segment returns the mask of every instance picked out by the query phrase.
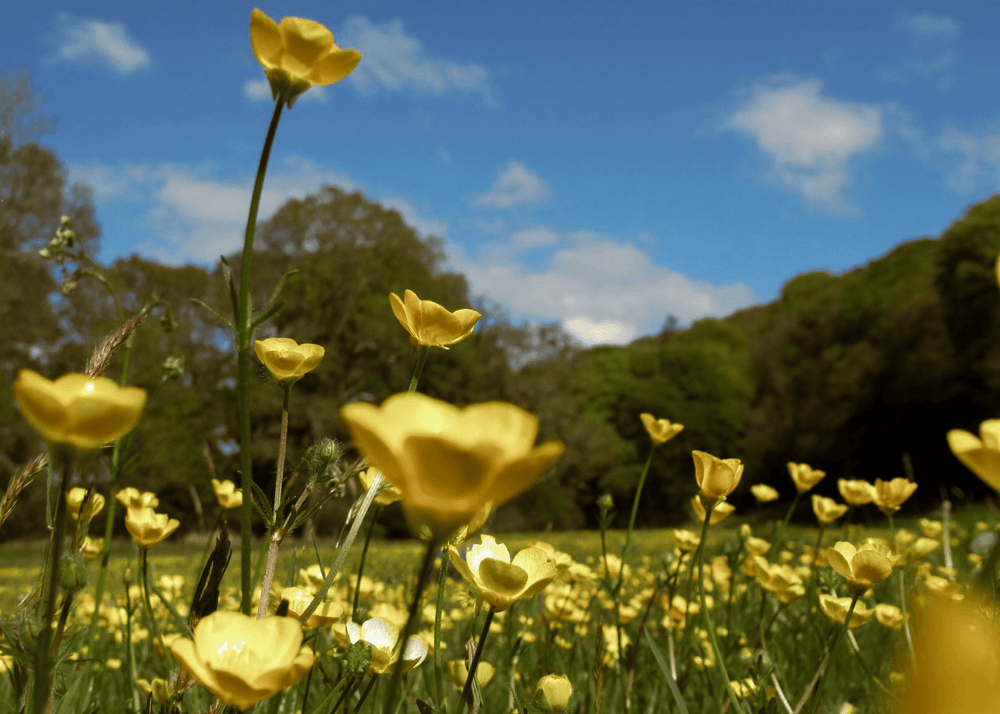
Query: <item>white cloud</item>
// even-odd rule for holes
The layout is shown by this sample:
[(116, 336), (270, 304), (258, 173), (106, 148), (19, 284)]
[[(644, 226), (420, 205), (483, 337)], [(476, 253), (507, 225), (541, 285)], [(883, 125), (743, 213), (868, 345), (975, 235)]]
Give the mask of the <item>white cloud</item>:
[[(634, 245), (577, 233), (564, 239), (574, 245), (553, 253), (542, 267), (535, 269), (511, 260), (509, 253), (488, 262), (459, 258), (455, 267), (466, 275), (474, 292), (496, 300), (514, 314), (540, 321), (559, 321), (564, 328), (585, 344), (625, 344), (642, 335), (657, 332), (669, 313), (686, 322), (708, 316), (721, 316), (760, 300), (751, 287), (741, 283), (720, 286), (696, 280), (654, 263), (648, 255)], [(460, 250), (453, 250), (453, 257), (462, 255)]]
[(426, 237), (433, 236), (439, 238), (447, 238), (448, 228), (445, 222), (422, 214), (408, 199), (394, 195), (385, 195), (378, 201), (382, 205), (395, 210), (401, 215), (407, 225), (415, 228), (420, 235)]
[(848, 165), (850, 160), (875, 148), (883, 136), (883, 109), (876, 106), (847, 102), (821, 95), (822, 83), (815, 79), (786, 78), (772, 83), (755, 85), (746, 100), (726, 121), (724, 127), (751, 136), (772, 162), (769, 179), (800, 193), (810, 208), (834, 214), (853, 214), (858, 210), (843, 194), (852, 181)]
[(397, 92), (409, 89), (415, 93), (441, 96), (450, 92), (479, 94), (489, 106), (495, 105), (489, 71), (485, 66), (473, 63), (462, 63), (427, 53), (420, 40), (406, 33), (400, 19), (377, 25), (362, 16), (352, 16), (346, 21), (344, 29), (338, 36), (338, 46), (358, 49), (365, 58), (346, 79), (363, 94), (374, 94), (381, 90)]
[(76, 18), (65, 12), (60, 12), (57, 17), (57, 54), (55, 59), (79, 63), (94, 63), (102, 65), (123, 76), (142, 70), (149, 69), (152, 64), (149, 53), (131, 37), (123, 24)]
[(958, 164), (948, 174), (946, 178), (949, 187), (956, 192), (965, 194), (974, 191), (985, 174), (991, 191), (1000, 190), (1000, 130), (978, 136), (955, 128), (947, 128), (937, 140), (937, 148), (948, 154), (958, 155)]
[[(268, 80), (264, 77), (260, 77), (247, 80), (244, 84), (244, 96), (248, 99), (255, 102), (274, 102), (273, 95)], [(317, 101), (324, 104), (328, 99), (326, 87), (320, 86), (312, 86), (305, 92), (298, 97), (295, 101)]]
[(961, 24), (953, 17), (938, 15), (928, 12), (920, 13), (906, 13), (897, 20), (897, 27), (906, 33), (911, 39), (919, 41), (951, 41), (958, 35), (961, 29)]
[(547, 182), (519, 161), (511, 160), (498, 173), (489, 191), (476, 197), (471, 201), (471, 205), (477, 207), (511, 208), (523, 204), (541, 204), (552, 198), (552, 191)]
[(884, 81), (908, 84), (917, 81), (931, 81), (936, 83), (938, 89), (945, 90), (950, 88), (954, 82), (954, 76), (952, 70), (956, 62), (956, 54), (952, 51), (946, 51), (931, 58), (922, 60), (907, 60), (897, 67), (880, 70), (879, 77)]
[(540, 226), (522, 230), (515, 232), (511, 238), (512, 245), (518, 248), (534, 248), (553, 245), (559, 241), (559, 237), (557, 233), (549, 228)]

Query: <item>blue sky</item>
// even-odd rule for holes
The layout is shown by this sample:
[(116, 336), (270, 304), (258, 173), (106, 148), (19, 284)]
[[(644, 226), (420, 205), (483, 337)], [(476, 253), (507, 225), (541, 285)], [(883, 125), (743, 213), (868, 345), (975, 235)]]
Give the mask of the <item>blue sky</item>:
[[(498, 301), (515, 321), (559, 322), (585, 344), (622, 343), (659, 330), (669, 313), (683, 322), (774, 299), (789, 278), (809, 270), (845, 271), (882, 255), (904, 240), (936, 234), (1000, 187), (1000, 55), (995, 48), (1000, 6), (983, 2), (890, 3), (762, 0), (758, 2), (554, 2), (301, 2), (260, 5), (275, 20), (294, 14), (327, 24), (340, 46), (363, 52), (357, 71), (337, 85), (309, 90), (281, 120), (261, 215), (331, 182), (395, 208), (423, 234), (443, 238), (451, 267), (468, 275), (474, 293)], [(7, 9), (0, 51), (0, 72), (26, 68), (58, 127), (40, 139), (68, 166), (70, 178), (91, 184), (103, 235), (101, 259), (137, 253), (169, 263), (210, 264), (239, 245), (257, 159), (272, 107), (263, 74), (249, 47), (250, 4), (175, 2), (161, 5), (100, 0), (72, 5), (35, 0)]]

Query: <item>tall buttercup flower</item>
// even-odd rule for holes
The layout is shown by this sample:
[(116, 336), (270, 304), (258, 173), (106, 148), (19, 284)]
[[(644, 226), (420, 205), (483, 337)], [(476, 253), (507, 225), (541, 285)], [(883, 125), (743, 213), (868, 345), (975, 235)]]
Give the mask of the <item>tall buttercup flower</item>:
[(778, 499), (780, 494), (777, 490), (770, 486), (765, 484), (756, 484), (751, 487), (751, 491), (755, 498), (760, 503), (766, 503)]
[(138, 545), (143, 548), (150, 549), (163, 540), (170, 536), (180, 525), (178, 520), (170, 518), (165, 514), (156, 513), (152, 508), (145, 507), (143, 508), (128, 508), (126, 515), (126, 527)]
[(849, 480), (845, 479), (838, 479), (838, 489), (841, 495), (847, 503), (854, 506), (858, 506), (870, 503), (874, 500), (876, 493), (874, 485), (867, 481), (853, 479)]
[(500, 402), (477, 404), (462, 409), (418, 393), (392, 395), (381, 407), (357, 402), (342, 407), (341, 414), (359, 451), (401, 492), (401, 499), (411, 527), (419, 534), (421, 526), (427, 526), (436, 539), (443, 540), (459, 527), (470, 522), (487, 503), (501, 505), (533, 485), (565, 450), (560, 442), (548, 442), (535, 447), (538, 424), (534, 416), (512, 404)]
[(876, 479), (875, 486), (876, 493), (873, 501), (878, 508), (887, 514), (897, 511), (901, 506), (916, 490), (917, 484), (901, 476), (888, 481)]
[(738, 485), (745, 467), (740, 460), (735, 458), (721, 459), (705, 452), (697, 451), (692, 451), (695, 467), (697, 484), (701, 490), (701, 495), (708, 499), (715, 500), (729, 495)]
[(230, 509), (241, 508), (243, 501), (242, 489), (237, 489), (235, 484), (230, 480), (226, 480), (220, 481), (213, 478), (211, 481), (215, 495), (220, 506), (224, 509)]
[(827, 550), (828, 561), (835, 571), (845, 578), (852, 593), (864, 594), (875, 584), (884, 580), (891, 574), (894, 559), (887, 548), (873, 543), (865, 543), (859, 549), (847, 541), (840, 541)]
[(467, 582), (477, 588), (479, 600), (488, 602), (497, 612), (506, 610), (518, 600), (532, 597), (540, 592), (550, 583), (557, 573), (556, 563), (542, 548), (529, 547), (520, 551), (512, 560), (506, 547), (496, 542), (492, 536), (482, 534), (481, 543), (468, 548), (465, 561), (454, 546), (450, 546), (451, 562)]
[(948, 444), (954, 454), (964, 465), (995, 490), (1000, 491), (1000, 418), (983, 421), (980, 425), (980, 436), (978, 437), (966, 431), (957, 429), (950, 430), (947, 435)]
[(69, 490), (66, 495), (66, 501), (68, 512), (75, 521), (79, 521), (81, 517), (88, 522), (94, 518), (103, 508), (105, 504), (105, 498), (100, 494), (93, 492), (87, 502), (86, 508), (84, 510), (84, 501), (88, 493), (88, 489), (76, 487)]
[(282, 385), (292, 384), (317, 367), (325, 355), (325, 348), (319, 345), (308, 343), (299, 344), (292, 338), (270, 338), (254, 341), (254, 348), (257, 355), (275, 381)]
[(371, 663), (367, 670), (369, 674), (382, 674), (400, 665), (405, 672), (421, 664), (428, 654), (427, 645), (417, 636), (410, 636), (401, 650), (395, 648), (400, 636), (400, 629), (392, 622), (380, 616), (365, 621), (360, 628), (353, 622), (346, 623), (346, 631), (351, 644), (361, 641), (371, 644)]
[(808, 491), (827, 475), (823, 471), (814, 469), (807, 464), (803, 463), (788, 462), (787, 467), (790, 475), (798, 491), (801, 493)]
[(133, 487), (128, 487), (118, 491), (115, 495), (116, 499), (126, 508), (140, 508), (147, 507), (155, 509), (159, 504), (158, 497), (152, 492), (141, 492), (137, 489)]
[(185, 670), (226, 704), (242, 709), (247, 709), (297, 682), (313, 666), (316, 656), (308, 646), (302, 647), (303, 633), (298, 620), (286, 617), (266, 617), (258, 620), (242, 613), (216, 611), (200, 620), (193, 631), (194, 639), (178, 638), (170, 643), (171, 652)]
[(821, 496), (814, 494), (812, 497), (812, 505), (814, 513), (821, 524), (827, 524), (831, 523), (845, 514), (848, 510), (848, 506), (844, 504), (839, 504), (831, 498)]
[(654, 444), (659, 445), (673, 438), (685, 428), (682, 424), (672, 423), (666, 419), (657, 419), (652, 414), (646, 413), (642, 413), (640, 418), (646, 430)]
[(264, 68), (271, 87), (274, 99), (284, 101), (291, 108), (296, 98), (311, 86), (329, 85), (340, 81), (352, 72), (361, 59), (361, 53), (352, 49), (342, 49), (335, 44), (333, 34), (324, 26), (312, 20), (294, 17), (284, 17), (279, 24), (256, 7), (251, 14), (250, 35), (254, 55)]
[(471, 335), (482, 314), (470, 309), (462, 309), (451, 312), (437, 303), (421, 299), (411, 290), (406, 290), (402, 301), (395, 293), (389, 295), (390, 304), (397, 319), (410, 335), (411, 344), (418, 349), (423, 346), (436, 346), (444, 349), (465, 339)]

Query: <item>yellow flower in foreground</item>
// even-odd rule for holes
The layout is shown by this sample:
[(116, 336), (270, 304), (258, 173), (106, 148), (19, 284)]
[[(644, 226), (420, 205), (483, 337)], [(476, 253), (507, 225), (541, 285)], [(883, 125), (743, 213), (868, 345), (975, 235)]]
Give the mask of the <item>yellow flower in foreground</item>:
[[(386, 506), (401, 499), (401, 494), (400, 490), (383, 479), (381, 489), (374, 499), (375, 504), (381, 506)], [(372, 467), (359, 474), (359, 479), (365, 491), (370, 489), (375, 477), (379, 473), (377, 468)]]
[(788, 461), (787, 467), (790, 475), (798, 491), (802, 493), (809, 490), (825, 477), (825, 472), (813, 469), (807, 464), (803, 463), (799, 464)]
[(158, 507), (159, 503), (158, 497), (152, 492), (141, 492), (137, 489), (132, 487), (119, 490), (115, 495), (116, 499), (126, 508), (140, 508), (145, 507), (154, 508)]
[[(851, 597), (837, 597), (822, 592), (818, 597), (821, 611), (832, 621), (840, 624), (844, 624), (852, 601)], [(868, 607), (862, 600), (858, 600), (851, 617), (849, 628), (854, 629), (864, 624), (875, 614), (875, 610)]]
[(130, 432), (138, 422), (146, 402), (146, 390), (134, 387), (121, 387), (110, 379), (73, 373), (51, 381), (30, 370), (22, 369), (13, 386), (14, 396), (24, 417), (50, 445), (69, 445), (77, 454), (98, 449)]
[(539, 679), (536, 685), (536, 698), (542, 699), (550, 712), (561, 712), (567, 709), (573, 690), (570, 680), (566, 676), (550, 674)]
[(737, 486), (741, 478), (744, 466), (740, 460), (735, 458), (721, 459), (705, 452), (694, 450), (692, 454), (695, 466), (697, 484), (701, 490), (701, 495), (708, 499), (715, 500), (729, 495)]
[(254, 348), (257, 355), (275, 381), (284, 386), (292, 384), (317, 367), (325, 355), (325, 348), (319, 345), (308, 343), (299, 344), (292, 338), (270, 338), (254, 341)]
[(536, 447), (537, 421), (533, 415), (511, 404), (499, 402), (482, 403), (461, 409), (418, 393), (392, 395), (381, 407), (359, 402), (346, 405), (340, 412), (358, 449), (401, 493), (408, 520), (416, 533), (425, 524), (436, 538), (444, 539), (459, 527), (471, 521), (486, 503), (502, 504), (533, 485), (539, 477), (565, 450), (561, 443), (551, 441)]
[(656, 419), (652, 414), (644, 413), (639, 417), (654, 444), (661, 444), (671, 439), (683, 430), (684, 426), (680, 424), (672, 423), (666, 419)]
[(873, 502), (886, 514), (899, 510), (901, 504), (907, 500), (917, 488), (917, 484), (901, 477), (897, 477), (888, 482), (876, 478), (875, 487), (876, 493)]
[[(468, 669), (464, 659), (454, 660), (449, 662), (449, 671), (453, 682), (457, 688), (462, 689), (468, 676)], [(476, 681), (480, 688), (484, 687), (491, 680), (495, 673), (495, 669), (493, 665), (481, 660), (477, 666), (476, 677)]]
[(968, 468), (974, 472), (977, 476), (994, 489), (1000, 491), (1000, 418), (983, 421), (980, 425), (980, 437), (959, 429), (950, 430), (947, 435), (948, 443), (954, 455)]
[(426, 644), (417, 636), (410, 636), (401, 652), (395, 648), (400, 635), (400, 628), (385, 618), (376, 617), (366, 621), (360, 628), (353, 622), (346, 623), (346, 630), (351, 644), (361, 641), (371, 644), (371, 662), (367, 672), (371, 674), (381, 674), (392, 670), (401, 658), (403, 671), (407, 671), (417, 666), (426, 658), (428, 651)]
[(166, 514), (155, 513), (152, 508), (147, 507), (143, 508), (128, 508), (126, 516), (126, 527), (138, 545), (146, 549), (150, 549), (173, 533), (180, 525), (178, 520), (169, 518)]
[(354, 70), (362, 56), (354, 49), (341, 49), (335, 44), (333, 34), (324, 26), (312, 20), (294, 17), (284, 17), (279, 24), (256, 7), (252, 12), (250, 26), (251, 45), (255, 56), (265, 70), (274, 98), (287, 102), (290, 109), (297, 97), (313, 85), (328, 85), (340, 81)]
[(859, 550), (852, 543), (841, 541), (827, 550), (828, 562), (833, 569), (846, 579), (852, 593), (865, 593), (875, 584), (889, 577), (892, 571), (892, 562), (888, 549), (876, 543), (864, 543)]
[(505, 545), (497, 543), (492, 536), (482, 534), (481, 543), (468, 548), (465, 561), (455, 546), (450, 546), (451, 562), (467, 582), (477, 588), (480, 602), (485, 600), (497, 611), (505, 611), (517, 600), (532, 597), (540, 592), (550, 583), (557, 573), (556, 563), (544, 550), (534, 547), (523, 549), (512, 560)]
[(211, 481), (215, 495), (220, 506), (224, 509), (230, 509), (241, 508), (243, 501), (242, 489), (236, 489), (235, 483), (230, 480), (219, 481), (213, 478)]
[(826, 524), (831, 523), (846, 513), (848, 506), (843, 504), (839, 504), (833, 499), (813, 494), (812, 499), (812, 504), (814, 512), (818, 520), (822, 524)]
[(874, 485), (864, 480), (856, 480), (838, 479), (838, 489), (841, 495), (848, 504), (855, 506), (864, 505), (873, 501), (875, 497), (876, 493)]
[(259, 620), (240, 613), (217, 611), (199, 621), (194, 630), (194, 639), (177, 638), (170, 645), (171, 652), (185, 670), (226, 704), (246, 709), (297, 682), (313, 666), (316, 656), (308, 646), (302, 647), (303, 631), (296, 619), (285, 617), (267, 617)]
[(403, 301), (394, 292), (388, 296), (395, 317), (411, 336), (411, 343), (416, 348), (423, 346), (436, 346), (444, 349), (469, 337), (481, 316), (477, 311), (469, 309), (461, 309), (452, 313), (440, 305), (429, 300), (421, 300), (412, 290), (406, 289)]
[(770, 486), (765, 484), (756, 484), (751, 487), (751, 491), (755, 498), (760, 503), (766, 503), (778, 499), (780, 494), (777, 490)]
[[(709, 518), (709, 525), (715, 525), (733, 513), (736, 508), (730, 504), (723, 502), (715, 505)], [(700, 495), (695, 495), (691, 501), (698, 523), (704, 525), (706, 514), (706, 510), (704, 504), (702, 504)]]
[[(78, 486), (69, 490), (65, 495), (68, 512), (75, 521), (79, 521), (81, 517), (81, 510), (83, 506), (83, 501), (89, 490)], [(86, 511), (82, 516), (84, 520), (88, 522), (94, 518), (103, 508), (105, 504), (105, 497), (95, 492), (91, 496), (86, 507)]]

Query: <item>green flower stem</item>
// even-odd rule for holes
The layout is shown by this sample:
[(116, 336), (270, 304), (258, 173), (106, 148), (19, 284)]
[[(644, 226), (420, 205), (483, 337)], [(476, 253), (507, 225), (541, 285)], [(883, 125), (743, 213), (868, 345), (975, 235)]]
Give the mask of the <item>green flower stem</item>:
[(441, 637), (442, 617), (450, 558), (450, 550), (446, 547), (441, 549), (441, 561), (437, 597), (434, 632), (434, 673), (436, 697), (436, 708), (442, 709), (444, 699), (443, 688), (443, 681), (444, 653), (440, 645)]
[[(396, 644), (401, 653), (405, 652), (406, 642), (415, 630), (419, 622), (420, 604), (425, 586), (433, 566), (434, 557), (441, 544), (438, 540), (432, 539), (428, 544), (419, 572), (406, 624)], [(393, 669), (384, 705), (382, 709), (383, 714), (394, 714), (403, 672), (401, 661)], [(372, 482), (374, 488), (378, 479)], [(370, 494), (374, 489), (369, 489)]]
[(252, 530), (251, 526), (253, 482), (252, 467), (250, 410), (249, 405), (251, 327), (250, 272), (256, 223), (261, 195), (271, 149), (284, 105), (284, 101), (277, 101), (263, 146), (249, 210), (242, 260), (238, 300), (235, 317), (237, 357), (237, 389), (240, 448), (241, 485), (245, 498), (242, 506), (241, 529), (241, 612), (249, 616), (252, 602), (251, 571)]
[(350, 621), (357, 622), (357, 614), (359, 603), (362, 577), (365, 567), (367, 554), (374, 529), (381, 507), (376, 505), (375, 511), (372, 516), (363, 546), (356, 579), (355, 589), (351, 612)]
[(61, 562), (67, 522), (67, 508), (64, 502), (68, 484), (72, 471), (72, 462), (67, 458), (64, 463), (55, 505), (54, 527), (49, 544), (49, 562), (43, 577), (43, 594), (44, 610), (35, 651), (35, 676), (31, 713), (41, 714), (45, 712), (51, 693), (53, 678), (52, 638), (56, 599), (60, 584)]
[(857, 603), (862, 593), (858, 592), (854, 594), (843, 624), (835, 630), (835, 634), (827, 648), (812, 679), (806, 689), (792, 714), (799, 714), (812, 694), (818, 694), (822, 683), (822, 678), (827, 665), (836, 645), (843, 634), (849, 627)]
[(427, 346), (419, 346), (418, 357), (408, 389), (408, 393), (413, 393), (415, 392), (431, 347)]
[(161, 650), (164, 654), (168, 651), (163, 640), (162, 633), (157, 624), (154, 611), (152, 607), (149, 595), (148, 564), (148, 548), (140, 548), (140, 561), (142, 584), (142, 592), (151, 630), (154, 632), (159, 641)]
[(901, 569), (898, 572), (898, 580), (900, 608), (903, 620), (904, 639), (905, 639), (912, 666), (916, 668), (916, 657), (910, 628), (906, 602), (907, 600), (905, 588), (905, 570)]
[(360, 712), (362, 706), (375, 685), (380, 681), (380, 676), (374, 673), (371, 677), (367, 686), (363, 691), (356, 706), (353, 711), (354, 713)]
[(283, 388), (283, 400), (282, 417), (276, 473), (275, 491), (272, 512), (272, 522), (269, 529), (268, 540), (269, 544), (257, 616), (260, 620), (266, 615), (269, 602), (271, 587), (278, 558), (278, 552), (286, 532), (284, 524), (280, 524), (282, 509), (282, 495), (284, 466), (287, 440), (289, 401), (291, 384), (285, 384)]
[(486, 616), (483, 628), (481, 632), (473, 658), (468, 667), (468, 673), (457, 710), (457, 714), (463, 714), (466, 707), (471, 703), (472, 689), (472, 684), (475, 679), (477, 669), (484, 647), (485, 641), (489, 633), (491, 624), (496, 611), (494, 607), (490, 606)]
[(860, 648), (852, 631), (848, 630), (847, 635), (850, 646), (862, 668), (871, 680), (886, 694), (893, 698), (895, 697), (892, 691), (873, 673), (862, 655)]
[(779, 540), (784, 530), (787, 526), (798, 505), (799, 502), (804, 493), (796, 489), (796, 493), (790, 506), (783, 520), (778, 523), (772, 537), (772, 541), (776, 546), (780, 547)]
[[(638, 508), (645, 481), (651, 466), (652, 459), (655, 453), (657, 444), (654, 443), (642, 471), (634, 498), (627, 531), (625, 545), (625, 550), (631, 549), (632, 541), (632, 535), (637, 515)], [(619, 581), (619, 587), (622, 579), (620, 572)], [(623, 550), (623, 558), (625, 553)]]

